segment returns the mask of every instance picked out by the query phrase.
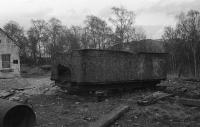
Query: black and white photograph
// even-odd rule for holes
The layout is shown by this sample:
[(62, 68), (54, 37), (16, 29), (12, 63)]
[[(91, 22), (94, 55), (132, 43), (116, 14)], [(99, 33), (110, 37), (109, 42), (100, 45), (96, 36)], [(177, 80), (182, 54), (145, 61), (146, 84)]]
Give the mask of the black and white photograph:
[(200, 0), (0, 0), (0, 127), (200, 127)]

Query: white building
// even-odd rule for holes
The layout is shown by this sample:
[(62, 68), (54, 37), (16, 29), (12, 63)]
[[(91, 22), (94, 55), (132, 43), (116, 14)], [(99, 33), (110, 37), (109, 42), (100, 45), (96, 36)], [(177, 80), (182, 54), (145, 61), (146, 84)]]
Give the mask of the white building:
[(19, 51), (19, 47), (17, 46), (15, 41), (5, 32), (0, 28), (0, 78), (12, 78), (10, 77), (20, 76), (20, 62)]

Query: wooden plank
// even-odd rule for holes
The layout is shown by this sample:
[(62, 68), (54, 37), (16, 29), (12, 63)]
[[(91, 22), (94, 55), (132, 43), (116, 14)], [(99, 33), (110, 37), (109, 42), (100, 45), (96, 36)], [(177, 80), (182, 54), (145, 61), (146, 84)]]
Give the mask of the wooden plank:
[(200, 107), (200, 99), (192, 99), (182, 98), (178, 98), (177, 101), (179, 103), (184, 104), (182, 105), (195, 106)]
[(112, 111), (111, 112), (111, 113), (103, 115), (100, 119), (95, 122), (92, 123), (88, 126), (91, 127), (106, 127), (108, 126), (116, 120), (124, 113), (129, 109), (129, 107), (125, 105), (122, 105), (118, 107)]

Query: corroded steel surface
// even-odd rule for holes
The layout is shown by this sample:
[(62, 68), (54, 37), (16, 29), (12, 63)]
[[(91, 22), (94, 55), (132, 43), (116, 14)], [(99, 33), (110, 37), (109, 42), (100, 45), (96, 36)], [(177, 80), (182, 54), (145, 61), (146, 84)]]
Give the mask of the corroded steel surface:
[[(58, 54), (54, 60), (52, 75), (52, 80), (63, 82), (84, 83), (84, 82), (91, 83), (95, 83), (120, 82), (144, 80), (160, 80), (166, 78), (166, 61), (167, 53), (140, 53), (134, 54), (129, 52), (119, 51), (103, 50), (87, 49), (84, 50), (75, 50), (68, 54)], [(59, 79), (64, 76), (61, 74), (65, 74), (65, 78)], [(63, 69), (58, 69), (59, 67), (63, 67)], [(67, 70), (64, 72), (62, 71)]]

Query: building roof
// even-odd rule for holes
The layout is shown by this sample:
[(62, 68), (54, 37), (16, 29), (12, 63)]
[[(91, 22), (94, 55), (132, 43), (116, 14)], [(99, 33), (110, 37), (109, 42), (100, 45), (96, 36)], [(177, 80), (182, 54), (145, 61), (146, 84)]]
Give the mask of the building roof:
[(0, 31), (5, 34), (8, 38), (12, 40), (16, 46), (19, 46), (15, 40), (6, 32), (2, 29), (0, 27)]
[(135, 52), (133, 51), (140, 52), (147, 52), (151, 53), (149, 52), (156, 53), (165, 53), (164, 44), (161, 40), (157, 40), (145, 39), (146, 40), (135, 41), (123, 43), (119, 43), (115, 44), (114, 45), (109, 47), (108, 49), (120, 50), (124, 50), (127, 48), (125, 47), (130, 47), (130, 49), (127, 49), (131, 52)]

